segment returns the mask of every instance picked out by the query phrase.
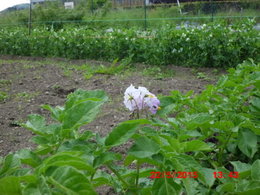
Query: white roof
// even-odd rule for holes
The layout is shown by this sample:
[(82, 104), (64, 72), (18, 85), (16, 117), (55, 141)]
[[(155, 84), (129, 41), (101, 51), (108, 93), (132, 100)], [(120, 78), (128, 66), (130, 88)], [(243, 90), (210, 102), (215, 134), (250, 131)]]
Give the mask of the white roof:
[(55, 1), (53, 0), (31, 0), (32, 3), (38, 3), (48, 1)]

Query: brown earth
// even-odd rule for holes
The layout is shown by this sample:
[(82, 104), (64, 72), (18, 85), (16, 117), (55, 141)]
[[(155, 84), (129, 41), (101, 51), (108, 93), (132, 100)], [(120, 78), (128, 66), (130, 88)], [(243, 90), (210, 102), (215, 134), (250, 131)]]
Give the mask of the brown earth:
[[(48, 118), (50, 114), (39, 106), (44, 104), (48, 104), (52, 106), (63, 105), (68, 94), (76, 89), (81, 88), (86, 90), (101, 89), (105, 90), (110, 98), (110, 101), (103, 107), (102, 111), (95, 121), (88, 125), (87, 129), (98, 132), (103, 136), (107, 134), (119, 122), (129, 119), (129, 113), (124, 107), (122, 102), (125, 89), (131, 84), (138, 86), (145, 86), (154, 94), (168, 95), (171, 90), (179, 90), (183, 93), (193, 89), (195, 93), (200, 93), (207, 84), (211, 84), (215, 82), (219, 74), (216, 74), (216, 70), (208, 69), (204, 69), (196, 70), (189, 68), (173, 66), (161, 67), (163, 73), (175, 72), (175, 74), (168, 78), (157, 78), (156, 75), (144, 75), (144, 71), (148, 68), (142, 64), (135, 65), (135, 68), (130, 71), (124, 71), (123, 73), (111, 75), (98, 74), (89, 79), (85, 79), (83, 75), (83, 71), (76, 70), (69, 68), (73, 65), (80, 66), (87, 64), (94, 66), (104, 65), (109, 67), (109, 63), (105, 62), (85, 60), (71, 60), (9, 56), (0, 56), (0, 92), (4, 92), (8, 95), (6, 99), (0, 102), (0, 156), (4, 156), (10, 152), (14, 152), (22, 148), (32, 148), (33, 144), (29, 141), (32, 134), (31, 132), (22, 128), (17, 123), (26, 121), (28, 114), (40, 114)], [(198, 71), (207, 76), (201, 80), (199, 74)], [(123, 152), (127, 148), (121, 147), (118, 150)]]

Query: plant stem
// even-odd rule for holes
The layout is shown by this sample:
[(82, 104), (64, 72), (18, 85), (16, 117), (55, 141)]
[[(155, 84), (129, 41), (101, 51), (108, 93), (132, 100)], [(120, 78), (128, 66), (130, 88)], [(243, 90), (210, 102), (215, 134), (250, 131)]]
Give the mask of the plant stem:
[(218, 161), (220, 165), (221, 166), (222, 166), (223, 160), (223, 154), (224, 150), (226, 147), (233, 133), (234, 132), (231, 132), (228, 137), (226, 141), (222, 147), (221, 147), (218, 157)]
[(137, 160), (137, 165), (136, 170), (137, 168), (137, 172), (136, 175), (137, 173), (136, 178), (136, 188), (138, 188), (139, 182), (139, 177), (140, 165), (138, 161)]
[(118, 178), (125, 186), (128, 186), (128, 184), (121, 176), (117, 171), (108, 164), (107, 165), (108, 167)]
[(91, 176), (90, 180), (92, 181), (96, 172), (96, 169), (95, 171)]

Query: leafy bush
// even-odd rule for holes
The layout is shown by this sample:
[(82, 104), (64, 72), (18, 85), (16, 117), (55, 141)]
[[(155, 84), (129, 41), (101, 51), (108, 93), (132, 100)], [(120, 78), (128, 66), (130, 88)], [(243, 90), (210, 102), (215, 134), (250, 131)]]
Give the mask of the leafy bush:
[[(42, 107), (50, 111), (54, 122), (47, 125), (43, 116), (30, 114), (28, 122), (21, 125), (34, 133), (32, 141), (37, 144), (36, 150), (23, 149), (17, 152), (9, 154), (0, 160), (0, 188), (2, 194), (96, 194), (95, 190), (98, 186), (107, 185), (112, 187), (115, 192), (125, 194), (133, 193), (140, 194), (157, 194), (168, 195), (184, 193), (192, 195), (198, 193), (210, 194), (214, 193), (221, 194), (232, 193), (257, 194), (260, 189), (260, 176), (259, 143), (260, 133), (259, 129), (260, 113), (260, 64), (255, 64), (250, 60), (240, 65), (235, 69), (230, 69), (229, 74), (221, 77), (215, 86), (211, 85), (199, 95), (192, 95), (192, 91), (184, 95), (177, 91), (173, 91), (170, 96), (161, 97), (161, 112), (149, 119), (136, 119), (123, 122), (119, 124), (106, 136), (102, 137), (90, 131), (78, 132), (79, 128), (93, 120), (102, 104), (108, 99), (103, 91), (89, 91), (79, 90), (69, 95), (64, 107), (59, 107), (54, 108), (48, 105)], [(113, 148), (125, 143), (130, 139), (135, 140), (126, 155), (113, 152)], [(183, 178), (171, 178), (173, 171), (184, 173), (192, 173), (194, 178), (183, 175)], [(153, 172), (165, 172), (164, 178), (153, 179), (149, 178)], [(222, 178), (223, 173), (226, 178)]]
[(232, 26), (225, 25), (224, 23), (215, 23), (194, 28), (184, 28), (177, 30), (171, 26), (166, 26), (159, 30), (139, 31), (135, 29), (125, 29), (121, 30), (113, 29), (109, 32), (84, 28), (63, 29), (59, 31), (48, 31), (35, 28), (31, 36), (27, 35), (28, 31), (24, 29), (8, 30), (0, 30), (0, 54), (61, 57), (77, 59), (85, 59), (83, 58), (110, 60), (127, 58), (131, 58), (133, 62), (142, 62), (150, 64), (173, 64), (183, 66), (232, 67), (246, 59), (251, 58), (258, 61), (260, 52), (259, 41), (259, 32), (253, 29), (254, 21), (249, 21), (246, 23), (242, 22)]

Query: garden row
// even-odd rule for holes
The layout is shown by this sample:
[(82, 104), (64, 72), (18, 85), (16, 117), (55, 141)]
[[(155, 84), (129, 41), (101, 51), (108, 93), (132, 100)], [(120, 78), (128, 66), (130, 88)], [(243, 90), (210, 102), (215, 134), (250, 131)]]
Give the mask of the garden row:
[(121, 30), (109, 29), (105, 31), (89, 29), (83, 27), (68, 29), (63, 29), (58, 31), (42, 29), (34, 29), (30, 36), (25, 29), (21, 28), (9, 30), (5, 29), (0, 30), (0, 54), (22, 55), (27, 56), (60, 57), (75, 59), (88, 59), (107, 60), (111, 61), (115, 59), (131, 58), (132, 62), (139, 62), (158, 65), (165, 64), (172, 64), (182, 66), (227, 67), (233, 67), (245, 60), (249, 58), (259, 60), (260, 47), (259, 44), (259, 32), (253, 29), (254, 21), (247, 21), (232, 26), (222, 23), (215, 23), (192, 28), (183, 28), (178, 30), (171, 26), (166, 26), (159, 30), (139, 31), (135, 29), (125, 29)]
[[(38, 146), (34, 150), (24, 149), (0, 159), (0, 185), (1, 193), (6, 195), (17, 194), (29, 195), (34, 194), (95, 194), (98, 187), (104, 185), (111, 186), (117, 194), (142, 194), (171, 195), (184, 193), (189, 195), (198, 194), (257, 194), (260, 189), (260, 162), (259, 158), (260, 114), (260, 64), (256, 64), (252, 61), (248, 61), (236, 67), (229, 70), (229, 74), (221, 77), (216, 85), (210, 85), (200, 95), (193, 95), (191, 91), (184, 95), (178, 91), (174, 91), (168, 96), (161, 97), (161, 110), (151, 117), (145, 119), (141, 114), (139, 119), (130, 120), (118, 124), (107, 136), (103, 137), (90, 131), (78, 131), (82, 126), (93, 121), (101, 106), (109, 99), (103, 91), (89, 91), (79, 90), (69, 95), (64, 107), (52, 107), (48, 105), (42, 106), (50, 112), (54, 123), (46, 124), (44, 117), (39, 115), (30, 115), (28, 122), (20, 125), (35, 133), (31, 140)], [(115, 147), (122, 146), (130, 139), (135, 141), (125, 155), (113, 152)], [(182, 178), (173, 178), (175, 171), (181, 173), (191, 173), (188, 177), (183, 174)], [(153, 172), (165, 173), (157, 179), (149, 179)]]

